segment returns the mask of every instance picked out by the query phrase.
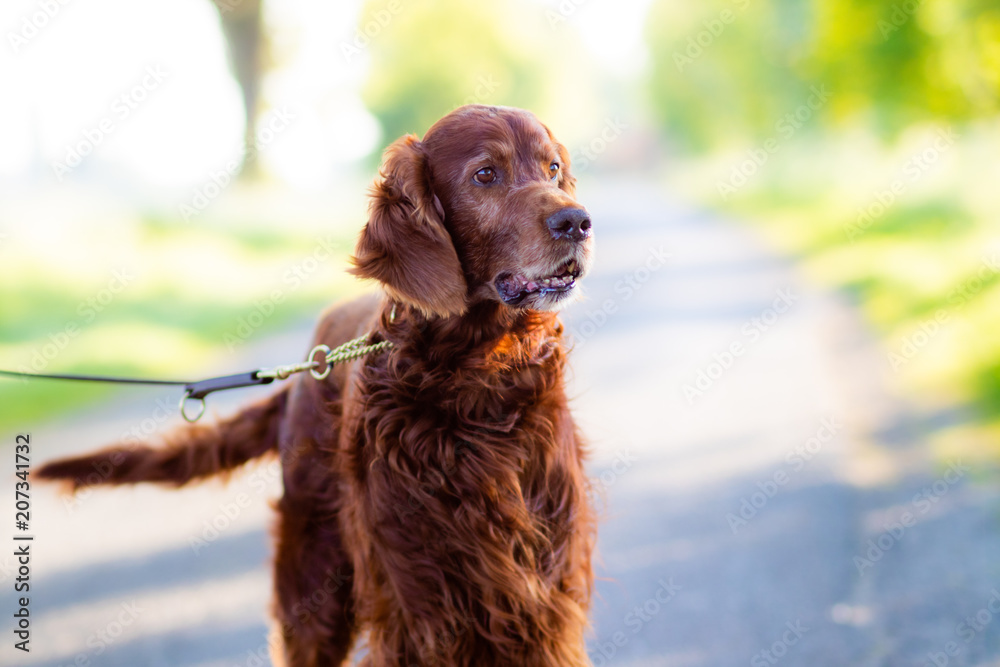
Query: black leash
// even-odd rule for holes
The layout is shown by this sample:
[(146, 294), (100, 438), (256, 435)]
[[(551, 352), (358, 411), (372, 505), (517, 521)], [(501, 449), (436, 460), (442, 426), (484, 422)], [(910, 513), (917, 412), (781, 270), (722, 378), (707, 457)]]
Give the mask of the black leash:
[(0, 375), (33, 379), (54, 379), (98, 382), (132, 384), (159, 385), (188, 385), (193, 383), (184, 381), (152, 380), (103, 376), (99, 376), (64, 374), (47, 374), (18, 372), (14, 371), (0, 370)]
[(15, 377), (34, 379), (52, 379), (97, 382), (124, 384), (184, 386), (187, 397), (198, 399), (203, 398), (214, 392), (229, 389), (257, 385), (270, 384), (275, 377), (260, 377), (261, 370), (219, 377), (198, 381), (182, 381), (126, 378), (106, 376), (79, 375), (69, 374), (40, 374), (0, 370), (0, 374)]
[[(205, 397), (214, 392), (244, 387), (269, 384), (277, 379), (284, 380), (296, 373), (307, 371), (317, 380), (325, 379), (334, 364), (346, 362), (389, 349), (392, 345), (388, 340), (370, 344), (367, 333), (332, 350), (325, 345), (318, 345), (311, 351), (305, 362), (252, 371), (191, 382), (186, 381), (125, 378), (108, 376), (65, 374), (45, 374), (0, 370), (0, 375), (30, 379), (47, 379), (98, 382), (122, 384), (184, 386), (184, 393), (180, 402), (180, 412), (186, 421), (196, 422), (205, 412)], [(198, 413), (192, 417), (185, 409), (190, 399), (200, 401)]]
[[(260, 370), (196, 381), (164, 380), (129, 378), (91, 375), (30, 373), (0, 370), (0, 375), (30, 379), (46, 379), (140, 385), (183, 386), (185, 391), (180, 406), (182, 416), (189, 421), (197, 421), (205, 411), (204, 398), (213, 392), (243, 387), (270, 384), (277, 376), (260, 375), (264, 372)], [(201, 400), (201, 407), (197, 415), (192, 417), (187, 414), (185, 406), (188, 399)]]

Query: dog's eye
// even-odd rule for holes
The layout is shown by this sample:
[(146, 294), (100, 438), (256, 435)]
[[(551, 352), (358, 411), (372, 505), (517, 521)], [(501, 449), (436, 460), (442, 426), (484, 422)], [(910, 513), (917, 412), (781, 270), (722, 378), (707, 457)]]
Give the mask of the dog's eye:
[(475, 181), (481, 184), (489, 184), (496, 180), (496, 173), (494, 169), (489, 167), (478, 170), (474, 176)]
[(550, 178), (554, 180), (559, 176), (560, 166), (558, 162), (552, 162), (549, 167)]

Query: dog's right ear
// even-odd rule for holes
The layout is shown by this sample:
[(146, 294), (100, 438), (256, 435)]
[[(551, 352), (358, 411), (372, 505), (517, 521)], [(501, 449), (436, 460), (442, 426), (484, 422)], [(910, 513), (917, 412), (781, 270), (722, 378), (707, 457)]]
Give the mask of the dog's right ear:
[(386, 150), (379, 178), (373, 186), (369, 220), (362, 232), (354, 252), (352, 273), (361, 277), (378, 280), (393, 299), (415, 306), (425, 314), (444, 317), (464, 313), (466, 309), (467, 286), (458, 256), (450, 236), (443, 223), (443, 209), (430, 188), (426, 172), (426, 156), (422, 145), (413, 134), (396, 141)]

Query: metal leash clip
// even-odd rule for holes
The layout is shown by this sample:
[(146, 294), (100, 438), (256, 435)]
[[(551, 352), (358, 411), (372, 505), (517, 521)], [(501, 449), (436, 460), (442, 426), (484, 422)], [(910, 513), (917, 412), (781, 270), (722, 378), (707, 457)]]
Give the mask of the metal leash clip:
[[(297, 373), (309, 371), (313, 378), (319, 381), (326, 379), (335, 363), (352, 360), (391, 347), (391, 342), (385, 341), (372, 345), (366, 344), (367, 335), (348, 342), (331, 351), (328, 346), (321, 344), (313, 348), (304, 362), (204, 380), (185, 385), (185, 391), (180, 401), (180, 411), (183, 418), (190, 423), (196, 422), (204, 415), (206, 407), (205, 397), (216, 391), (249, 386), (269, 384), (275, 380), (284, 380)], [(193, 415), (188, 414), (189, 401), (200, 401), (197, 413)]]
[[(314, 347), (304, 362), (192, 382), (177, 380), (165, 380), (125, 378), (90, 375), (29, 373), (17, 371), (0, 370), (0, 375), (29, 379), (53, 379), (141, 385), (184, 385), (184, 392), (178, 404), (182, 418), (191, 423), (197, 422), (206, 412), (206, 397), (213, 392), (242, 387), (268, 384), (276, 380), (284, 380), (294, 374), (308, 370), (316, 380), (322, 381), (328, 376), (334, 364), (350, 361), (391, 348), (392, 344), (388, 339), (372, 344), (367, 343), (369, 335), (367, 334), (343, 344), (332, 350), (323, 344)], [(192, 401), (198, 401), (197, 414), (189, 414), (188, 407)], [(394, 305), (389, 322), (396, 318)]]
[[(204, 398), (214, 392), (229, 389), (249, 386), (269, 384), (276, 378), (262, 375), (260, 370), (251, 372), (243, 373), (203, 380), (185, 385), (185, 390), (179, 405), (182, 417), (187, 421), (192, 423), (197, 421), (204, 415), (206, 407)], [(200, 402), (200, 406), (196, 415), (192, 416), (188, 414), (187, 407), (189, 400), (196, 400)]]

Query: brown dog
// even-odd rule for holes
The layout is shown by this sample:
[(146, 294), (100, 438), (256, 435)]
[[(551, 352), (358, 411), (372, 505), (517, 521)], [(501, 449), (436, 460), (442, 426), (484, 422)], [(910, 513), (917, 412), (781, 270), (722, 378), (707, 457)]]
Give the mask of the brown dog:
[[(560, 666), (590, 665), (583, 642), (592, 583), (591, 556), (596, 532), (582, 464), (583, 446), (568, 409), (563, 380), (565, 350), (555, 310), (569, 299), (591, 262), (590, 217), (576, 202), (567, 152), (531, 113), (511, 108), (465, 106), (442, 118), (421, 141), (410, 135), (390, 145), (373, 192), (370, 218), (356, 246), (354, 274), (381, 282), (385, 295), (340, 305), (323, 316), (314, 341), (331, 347), (362, 335), (392, 342), (392, 349), (335, 368), (324, 382), (299, 374), (268, 399), (219, 424), (175, 429), (160, 448), (113, 449), (45, 465), (38, 475), (80, 485), (99, 468), (105, 484), (157, 481), (177, 486), (234, 468), (276, 449), (283, 464), (284, 494), (278, 503), (274, 609), (281, 641), (274, 662), (294, 666), (341, 666), (359, 635), (368, 635), (364, 665)], [(339, 574), (324, 607), (312, 612), (303, 607), (332, 572)]]

